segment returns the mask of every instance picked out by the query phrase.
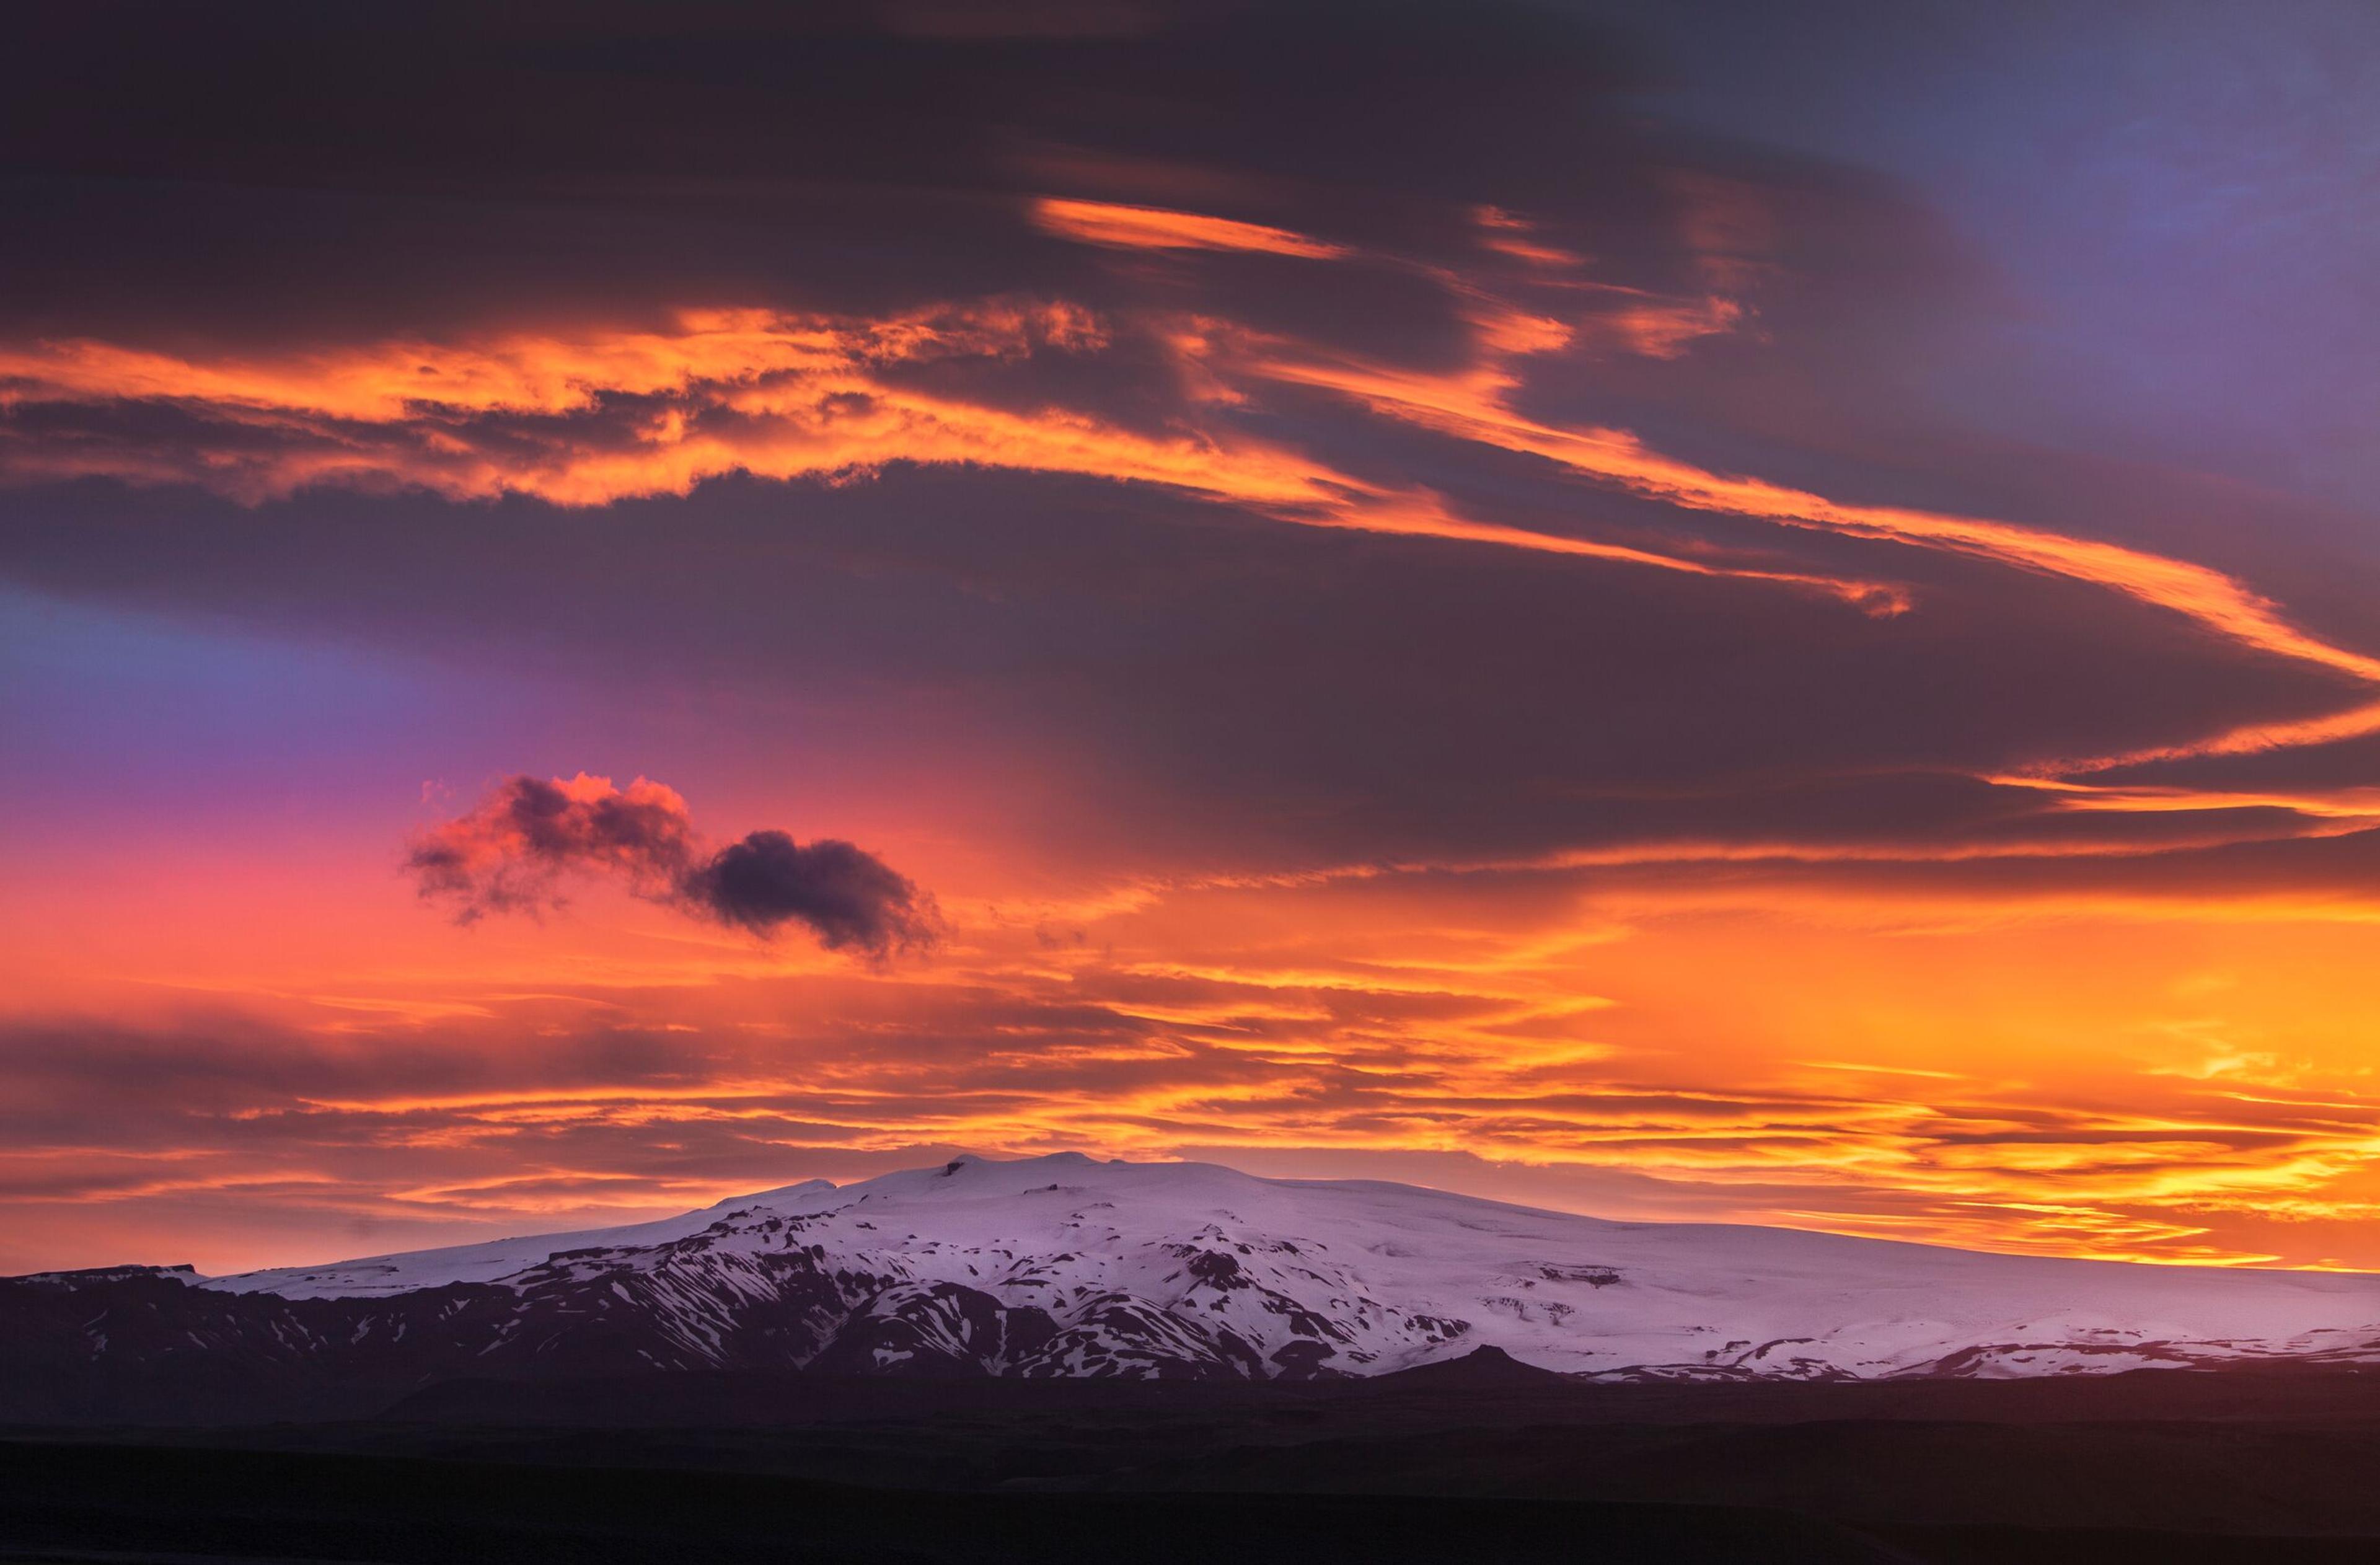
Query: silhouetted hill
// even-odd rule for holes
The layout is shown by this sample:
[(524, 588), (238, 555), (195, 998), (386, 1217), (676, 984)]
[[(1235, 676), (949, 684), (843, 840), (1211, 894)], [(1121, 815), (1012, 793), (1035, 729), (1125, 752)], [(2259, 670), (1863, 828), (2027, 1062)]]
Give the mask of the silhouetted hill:
[(1460, 1357), (1437, 1361), (1378, 1376), (1366, 1384), (1375, 1389), (1393, 1392), (1411, 1389), (1502, 1389), (1533, 1387), (1551, 1389), (1577, 1384), (1572, 1377), (1519, 1362), (1500, 1347), (1487, 1343)]

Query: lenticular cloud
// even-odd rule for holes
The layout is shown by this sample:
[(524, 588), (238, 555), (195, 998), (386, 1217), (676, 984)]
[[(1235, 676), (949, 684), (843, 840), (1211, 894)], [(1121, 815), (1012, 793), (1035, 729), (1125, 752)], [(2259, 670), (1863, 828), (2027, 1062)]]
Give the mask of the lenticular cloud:
[(665, 785), (639, 778), (625, 788), (584, 773), (566, 781), (517, 775), (503, 782), (472, 810), (417, 838), (405, 861), (425, 898), (454, 903), (465, 923), (492, 913), (533, 911), (561, 904), (564, 881), (588, 873), (619, 878), (638, 895), (766, 937), (796, 923), (830, 950), (853, 950), (875, 959), (932, 944), (938, 923), (932, 899), (879, 858), (848, 842), (824, 838), (802, 844), (783, 831), (759, 830), (721, 848), (707, 851), (694, 831), (685, 798)]

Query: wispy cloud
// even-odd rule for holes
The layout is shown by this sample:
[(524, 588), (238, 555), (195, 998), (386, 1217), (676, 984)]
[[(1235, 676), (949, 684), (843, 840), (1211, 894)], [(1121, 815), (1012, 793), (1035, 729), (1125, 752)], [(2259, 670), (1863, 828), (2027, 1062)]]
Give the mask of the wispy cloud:
[(1193, 212), (1092, 200), (1043, 198), (1032, 203), (1034, 222), (1050, 233), (1085, 243), (1125, 249), (1179, 249), (1254, 252), (1327, 261), (1348, 255), (1348, 249), (1278, 227)]

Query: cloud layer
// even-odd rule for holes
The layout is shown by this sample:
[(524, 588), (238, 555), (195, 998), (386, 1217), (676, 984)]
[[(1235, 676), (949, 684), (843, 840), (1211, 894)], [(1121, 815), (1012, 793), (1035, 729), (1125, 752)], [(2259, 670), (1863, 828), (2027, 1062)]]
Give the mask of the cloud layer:
[(704, 852), (694, 833), (685, 799), (666, 786), (638, 777), (625, 789), (583, 772), (569, 780), (513, 776), (465, 815), (422, 834), (406, 858), (424, 897), (452, 902), (466, 923), (490, 913), (531, 912), (562, 904), (565, 879), (589, 873), (617, 878), (638, 895), (766, 938), (797, 924), (829, 950), (851, 950), (878, 960), (933, 944), (937, 923), (931, 899), (881, 861), (848, 842), (824, 838), (803, 845), (780, 830), (757, 831), (715, 851)]
[[(1438, 1177), (1518, 1199), (2159, 1258), (2380, 1262), (2368, 1020), (2380, 1005), (2380, 561), (2361, 471), (2377, 356), (2368, 351), (2371, 98), (2305, 86), (2380, 58), (2380, 31), (2321, 0), (2284, 0), (2252, 30), (2186, 6), (2143, 49), (2124, 20), (2034, 6), (1969, 25), (1885, 5), (1102, 5), (416, 8), (261, 5), (211, 18), (132, 1), (44, 10), (20, 42), (44, 66), (0, 110), (0, 1196), (82, 1259), (117, 1260), (190, 1233), (262, 1262), (278, 1222), (330, 1255), (463, 1223), (664, 1206), (974, 1147), (1207, 1153), (1288, 1171)], [(2321, 484), (2225, 458), (2235, 431), (2327, 459)], [(703, 831), (714, 820), (821, 822), (838, 838)], [(508, 779), (453, 819), (439, 779)]]

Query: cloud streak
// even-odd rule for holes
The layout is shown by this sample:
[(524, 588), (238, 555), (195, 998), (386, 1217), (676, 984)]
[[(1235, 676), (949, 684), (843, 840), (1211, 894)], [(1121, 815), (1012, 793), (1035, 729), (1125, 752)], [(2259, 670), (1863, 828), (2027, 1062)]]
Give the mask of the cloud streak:
[(1187, 249), (1265, 253), (1313, 260), (1330, 260), (1348, 254), (1346, 248), (1278, 227), (1186, 212), (1099, 201), (1045, 198), (1032, 204), (1034, 222), (1047, 232), (1081, 242), (1122, 249)]
[[(569, 507), (688, 491), (706, 480), (737, 473), (775, 480), (865, 479), (892, 463), (1003, 469), (1151, 485), (1233, 504), (1289, 524), (1479, 544), (1815, 590), (1882, 613), (1905, 605), (1892, 584), (1731, 561), (1711, 549), (1679, 553), (1466, 517), (1426, 486), (1366, 479), (1235, 426), (1220, 381), (1156, 432), (1092, 411), (1044, 405), (1021, 409), (934, 389), (937, 370), (1019, 371), (1036, 360), (1094, 358), (1115, 343), (1112, 323), (1076, 305), (991, 299), (876, 319), (793, 315), (753, 309), (684, 312), (668, 333), (606, 329), (452, 343), (405, 340), (274, 358), (196, 359), (82, 339), (0, 348), (0, 412), (18, 412), (18, 429), (0, 421), (0, 477), (25, 482), (102, 475), (137, 483), (194, 483), (252, 503), (325, 486), (424, 490), (455, 501), (524, 494)], [(182, 436), (113, 438), (104, 427), (60, 428), (59, 412), (129, 406), (172, 408), (194, 421)], [(1142, 322), (1188, 378), (1212, 382), (1196, 322)]]
[[(1488, 445), (1552, 461), (1583, 475), (1689, 509), (1937, 549), (2096, 585), (2189, 618), (2246, 648), (2343, 673), (2365, 685), (2380, 684), (2380, 657), (2337, 644), (2290, 624), (2276, 603), (2228, 576), (2201, 564), (2095, 540), (1986, 518), (1898, 507), (1846, 503), (1754, 478), (1720, 474), (1663, 455), (1623, 430), (1556, 427), (1520, 416), (1507, 403), (1519, 380), (1491, 356), (1463, 376), (1427, 375), (1378, 366), (1301, 359), (1293, 353), (1260, 360), (1257, 374), (1338, 392), (1400, 419)], [(2275, 728), (2260, 737), (2266, 746), (2290, 743), (2289, 732)], [(2332, 737), (2332, 730), (2309, 724), (2309, 736)]]
[(673, 789), (639, 777), (625, 789), (583, 772), (569, 780), (511, 777), (470, 811), (421, 835), (405, 861), (423, 897), (455, 904), (460, 920), (559, 906), (569, 877), (593, 875), (615, 878), (638, 895), (767, 939), (790, 925), (802, 928), (828, 950), (854, 952), (878, 961), (934, 943), (938, 919), (931, 899), (880, 860), (848, 842), (825, 838), (802, 845), (783, 831), (760, 830), (715, 850), (705, 851), (693, 830), (685, 800)]

